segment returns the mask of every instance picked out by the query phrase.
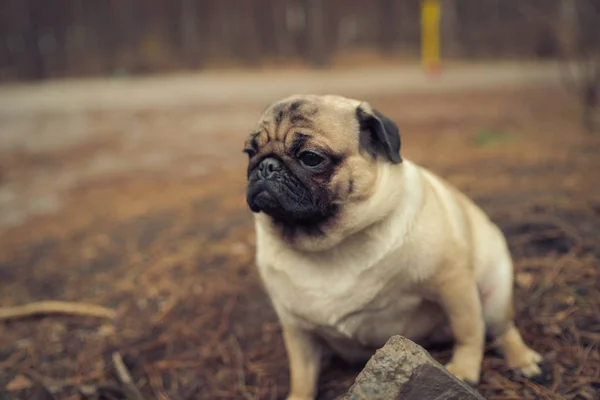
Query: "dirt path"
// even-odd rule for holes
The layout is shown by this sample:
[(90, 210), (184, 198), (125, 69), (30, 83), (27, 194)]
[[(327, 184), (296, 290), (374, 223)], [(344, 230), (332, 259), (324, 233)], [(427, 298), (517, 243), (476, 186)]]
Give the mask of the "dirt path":
[(334, 93), (352, 96), (369, 96), (411, 92), (435, 92), (453, 90), (487, 89), (507, 85), (534, 84), (557, 81), (559, 68), (553, 63), (501, 63), (492, 65), (485, 64), (449, 65), (442, 75), (434, 79), (427, 76), (418, 65), (409, 66), (364, 68), (332, 71), (210, 72), (115, 80), (99, 79), (54, 81), (46, 83), (0, 87), (0, 113), (45, 111), (66, 112), (88, 110), (129, 110), (153, 108), (175, 108), (185, 106), (218, 105), (222, 106), (243, 103), (266, 103), (283, 96), (298, 92), (311, 93)]

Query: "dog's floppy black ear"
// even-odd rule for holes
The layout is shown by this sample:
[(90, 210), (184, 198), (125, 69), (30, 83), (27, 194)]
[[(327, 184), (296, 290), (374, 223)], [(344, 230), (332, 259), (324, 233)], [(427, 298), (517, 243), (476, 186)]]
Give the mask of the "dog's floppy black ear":
[(374, 109), (367, 103), (363, 102), (357, 107), (356, 112), (357, 118), (359, 122), (360, 132), (359, 142), (362, 150), (368, 151), (375, 157), (377, 153), (382, 152), (392, 163), (402, 163), (402, 158), (400, 154), (401, 140), (399, 130), (397, 126), (393, 121)]

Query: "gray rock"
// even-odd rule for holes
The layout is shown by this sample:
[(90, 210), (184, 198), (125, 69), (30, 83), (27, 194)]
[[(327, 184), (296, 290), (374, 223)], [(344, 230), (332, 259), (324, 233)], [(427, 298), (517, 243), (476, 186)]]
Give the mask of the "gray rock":
[(348, 400), (452, 400), (464, 399), (483, 400), (485, 399), (472, 388), (449, 373), (443, 366), (433, 359), (427, 351), (420, 346), (406, 338), (399, 336), (392, 336), (387, 343), (372, 356), (361, 373), (357, 377), (353, 385), (343, 399)]

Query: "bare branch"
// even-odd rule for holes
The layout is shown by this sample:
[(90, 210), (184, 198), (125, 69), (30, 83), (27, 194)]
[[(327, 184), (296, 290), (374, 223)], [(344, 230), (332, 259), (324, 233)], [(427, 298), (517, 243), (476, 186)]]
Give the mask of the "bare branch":
[(110, 319), (114, 319), (116, 315), (115, 311), (104, 307), (90, 304), (74, 302), (50, 301), (43, 301), (26, 304), (21, 306), (7, 307), (0, 308), (0, 321), (4, 320), (19, 319), (26, 318), (37, 315), (56, 314), (63, 314), (78, 315)]

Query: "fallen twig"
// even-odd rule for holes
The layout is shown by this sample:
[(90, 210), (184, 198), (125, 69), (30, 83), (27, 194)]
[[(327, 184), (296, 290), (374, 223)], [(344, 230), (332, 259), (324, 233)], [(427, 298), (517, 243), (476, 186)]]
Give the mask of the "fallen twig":
[(232, 342), (232, 346), (236, 359), (237, 357), (236, 364), (237, 373), (239, 381), (238, 383), (242, 392), (243, 396), (247, 399), (253, 399), (254, 397), (248, 390), (246, 382), (245, 370), (244, 357), (242, 349), (238, 339), (234, 333), (230, 337), (230, 341)]
[(146, 366), (143, 368), (146, 372), (150, 386), (153, 390), (154, 394), (158, 400), (162, 400), (169, 399), (165, 393), (164, 389), (164, 385), (161, 374), (156, 372), (153, 368)]
[(118, 376), (119, 380), (125, 387), (124, 387), (128, 400), (144, 400), (144, 397), (135, 384), (121, 356), (117, 351), (112, 354), (113, 365)]
[(90, 304), (74, 302), (52, 301), (42, 301), (19, 306), (9, 307), (0, 307), (0, 321), (5, 320), (25, 318), (42, 314), (62, 314), (79, 315), (103, 318), (114, 319), (116, 315), (115, 311), (104, 307)]
[(25, 376), (34, 384), (35, 389), (35, 393), (34, 397), (44, 400), (56, 400), (50, 388), (47, 387), (46, 380), (44, 377), (33, 370), (29, 371), (25, 372)]

